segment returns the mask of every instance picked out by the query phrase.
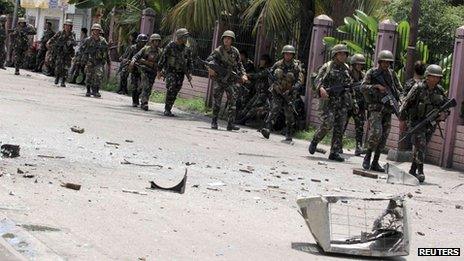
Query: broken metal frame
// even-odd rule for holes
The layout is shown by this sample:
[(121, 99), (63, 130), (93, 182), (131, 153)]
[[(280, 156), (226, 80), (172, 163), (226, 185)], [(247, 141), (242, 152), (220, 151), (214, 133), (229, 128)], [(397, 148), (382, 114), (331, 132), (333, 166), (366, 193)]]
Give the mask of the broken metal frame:
[[(385, 257), (390, 256), (404, 256), (409, 254), (409, 234), (407, 212), (406, 204), (403, 197), (381, 198), (364, 198), (332, 196), (321, 196), (299, 199), (297, 202), (299, 206), (303, 217), (318, 245), (322, 248), (324, 252), (363, 256)], [(383, 201), (387, 206), (384, 210), (378, 207)], [(375, 207), (370, 207), (371, 203)]]
[(176, 192), (180, 194), (183, 194), (185, 191), (186, 184), (187, 178), (187, 170), (189, 169), (185, 169), (185, 173), (183, 178), (177, 185), (168, 188), (164, 187), (158, 185), (153, 181), (150, 182), (151, 186), (150, 189), (154, 189), (171, 191)]

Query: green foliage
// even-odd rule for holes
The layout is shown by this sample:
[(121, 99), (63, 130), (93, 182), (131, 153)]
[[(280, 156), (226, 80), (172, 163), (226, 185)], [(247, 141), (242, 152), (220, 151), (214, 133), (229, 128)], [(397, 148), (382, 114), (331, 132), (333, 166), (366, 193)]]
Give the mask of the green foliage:
[[(436, 54), (446, 55), (452, 52), (453, 48), (455, 30), (460, 26), (464, 24), (464, 6), (452, 6), (448, 0), (428, 0), (426, 1), (421, 1), (421, 12), (419, 20), (419, 30), (418, 39), (427, 44), (430, 50), (432, 50)], [(391, 3), (385, 6), (385, 12), (396, 21), (408, 20), (409, 18), (412, 2), (411, 0), (392, 0)]]
[(14, 11), (14, 5), (11, 1), (5, 0), (0, 0), (0, 15), (3, 14), (12, 14)]
[[(193, 113), (200, 113), (205, 114), (207, 113), (211, 110), (205, 106), (205, 101), (201, 98), (195, 98), (189, 99), (178, 97), (175, 102), (174, 106), (180, 109), (181, 110)], [(154, 91), (150, 97), (150, 101), (157, 103), (164, 103), (165, 101), (166, 94), (164, 92)]]

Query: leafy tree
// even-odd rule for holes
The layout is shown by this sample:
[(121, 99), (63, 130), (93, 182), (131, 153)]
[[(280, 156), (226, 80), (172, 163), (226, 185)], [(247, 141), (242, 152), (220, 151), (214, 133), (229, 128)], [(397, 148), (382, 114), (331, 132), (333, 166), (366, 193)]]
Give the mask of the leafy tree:
[(0, 14), (10, 14), (14, 12), (14, 6), (12, 2), (7, 0), (0, 0)]

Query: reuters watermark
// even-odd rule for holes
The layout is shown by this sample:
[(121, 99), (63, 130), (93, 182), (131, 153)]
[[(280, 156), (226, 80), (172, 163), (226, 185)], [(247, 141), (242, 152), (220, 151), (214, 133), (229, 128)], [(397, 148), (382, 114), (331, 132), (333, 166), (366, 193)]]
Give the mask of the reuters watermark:
[(418, 248), (418, 256), (460, 256), (460, 248)]

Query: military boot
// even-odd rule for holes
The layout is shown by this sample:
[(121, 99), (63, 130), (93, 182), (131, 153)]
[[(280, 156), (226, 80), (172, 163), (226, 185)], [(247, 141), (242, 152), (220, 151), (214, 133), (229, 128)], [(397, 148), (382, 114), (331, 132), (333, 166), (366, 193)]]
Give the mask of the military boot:
[(139, 94), (137, 90), (133, 90), (132, 93), (132, 105), (133, 107), (137, 107), (138, 106), (140, 101), (139, 100)]
[(362, 147), (362, 142), (358, 141), (356, 143), (355, 153), (353, 154), (356, 156), (360, 156), (362, 153), (363, 152)]
[(211, 125), (211, 129), (218, 129), (217, 117), (213, 117), (212, 120)]
[(273, 124), (267, 123), (264, 128), (261, 129), (260, 132), (263, 136), (264, 138), (269, 139), (271, 131), (272, 125)]
[(310, 143), (308, 150), (311, 155), (313, 155), (316, 151), (318, 143), (316, 143), (313, 139)]
[(416, 176), (417, 164), (416, 162), (412, 162), (411, 167), (409, 171), (409, 175), (410, 174), (414, 176)]
[(163, 115), (169, 117), (174, 117), (174, 114), (170, 111), (172, 110), (168, 110), (166, 108)]
[(145, 111), (148, 111), (149, 108), (148, 103), (142, 103), (141, 105), (141, 109)]
[(419, 181), (421, 183), (425, 181), (425, 176), (423, 170), (423, 164), (417, 164), (417, 173), (416, 177)]
[(240, 130), (240, 127), (236, 126), (233, 122), (228, 122), (227, 129), (227, 131)]
[(287, 128), (285, 132), (285, 141), (291, 142), (292, 140), (292, 133), (290, 128)]
[(380, 156), (380, 152), (375, 151), (374, 157), (370, 167), (370, 170), (378, 172), (385, 172), (385, 171), (380, 165), (378, 161), (379, 161)]
[(97, 87), (94, 89), (93, 96), (96, 98), (101, 98), (101, 94), (99, 92), (99, 87)]
[(56, 86), (59, 82), (59, 77), (55, 77), (54, 85), (55, 84)]
[(86, 97), (90, 97), (91, 95), (91, 87), (87, 85), (86, 88), (87, 90), (85, 95)]
[(341, 162), (343, 162), (346, 160), (340, 156), (340, 154), (333, 152), (335, 153), (330, 153), (329, 157), (329, 161), (330, 160)]
[(240, 125), (246, 125), (246, 123), (249, 119), (249, 116), (245, 115), (245, 116), (238, 120), (236, 123)]
[(364, 158), (362, 166), (364, 168), (362, 169), (369, 170), (371, 166), (371, 159), (372, 151), (367, 149), (366, 154)]
[(61, 85), (59, 86), (63, 87), (66, 87), (65, 81), (65, 77), (63, 77), (61, 81)]
[(15, 70), (15, 75), (20, 75), (20, 71), (17, 67)]

